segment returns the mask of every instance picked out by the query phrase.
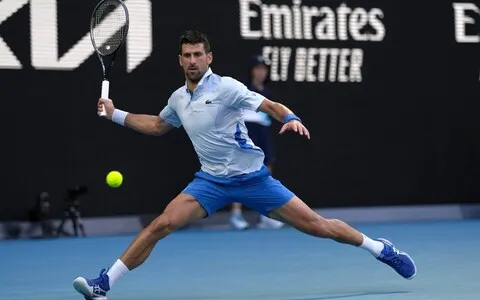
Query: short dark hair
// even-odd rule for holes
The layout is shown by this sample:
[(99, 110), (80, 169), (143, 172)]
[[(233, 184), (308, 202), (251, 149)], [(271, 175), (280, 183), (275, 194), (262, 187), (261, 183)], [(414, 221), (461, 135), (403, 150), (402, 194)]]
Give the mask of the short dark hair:
[(181, 55), (182, 51), (182, 45), (185, 44), (194, 44), (203, 43), (204, 47), (206, 53), (209, 53), (211, 49), (210, 48), (210, 44), (206, 35), (206, 34), (203, 33), (197, 30), (186, 30), (181, 36), (179, 42), (179, 52)]

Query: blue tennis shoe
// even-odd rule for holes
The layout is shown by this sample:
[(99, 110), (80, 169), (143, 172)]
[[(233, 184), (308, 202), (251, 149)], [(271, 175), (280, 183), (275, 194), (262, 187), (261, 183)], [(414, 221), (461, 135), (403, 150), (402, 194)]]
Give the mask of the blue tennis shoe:
[(384, 248), (380, 255), (377, 259), (393, 268), (395, 271), (403, 277), (410, 280), (416, 275), (417, 269), (415, 264), (413, 260), (407, 253), (400, 251), (389, 241), (385, 239), (380, 238), (376, 240), (384, 244)]
[(94, 279), (87, 279), (83, 277), (79, 277), (74, 280), (73, 284), (74, 288), (88, 300), (107, 300), (106, 294), (110, 289), (109, 282), (109, 278), (107, 274), (105, 269), (102, 269), (98, 278)]

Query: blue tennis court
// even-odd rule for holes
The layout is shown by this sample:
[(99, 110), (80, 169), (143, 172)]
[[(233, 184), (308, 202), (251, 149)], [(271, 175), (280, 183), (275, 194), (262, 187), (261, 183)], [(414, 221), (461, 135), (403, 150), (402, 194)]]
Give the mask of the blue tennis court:
[[(409, 252), (416, 261), (418, 268), (418, 275), (411, 281), (405, 280), (363, 250), (308, 236), (289, 228), (278, 230), (256, 230), (237, 232), (225, 230), (176, 232), (159, 243), (147, 263), (122, 278), (109, 294), (109, 299), (115, 300), (194, 299), (306, 300), (337, 299), (375, 300), (379, 299), (436, 300), (446, 300), (477, 299), (480, 294), (478, 279), (480, 244), (480, 221), (463, 221), (459, 222), (439, 222), (362, 225), (356, 227), (370, 236), (388, 238), (402, 250)], [(96, 277), (101, 267), (108, 267), (114, 262), (131, 240), (132, 236), (117, 237), (73, 238), (32, 241), (4, 241), (0, 243), (0, 283), (0, 300), (23, 300), (84, 299), (72, 289), (71, 283), (77, 275)]]

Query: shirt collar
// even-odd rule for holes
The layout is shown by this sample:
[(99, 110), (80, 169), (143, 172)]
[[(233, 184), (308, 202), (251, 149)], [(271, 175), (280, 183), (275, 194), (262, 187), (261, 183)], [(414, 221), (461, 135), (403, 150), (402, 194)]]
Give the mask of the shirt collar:
[[(198, 83), (197, 86), (197, 88), (203, 84), (206, 78), (208, 78), (211, 74), (212, 76), (213, 72), (211, 68), (209, 67), (207, 71), (202, 77)], [(187, 92), (189, 92), (188, 85), (187, 87), (187, 82), (185, 82), (185, 87)]]

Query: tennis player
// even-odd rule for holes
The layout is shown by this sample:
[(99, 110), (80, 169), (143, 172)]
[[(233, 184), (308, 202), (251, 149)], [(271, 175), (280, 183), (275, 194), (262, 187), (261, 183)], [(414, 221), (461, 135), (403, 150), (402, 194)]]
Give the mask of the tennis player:
[(283, 124), (280, 134), (290, 131), (310, 140), (310, 134), (299, 117), (282, 104), (272, 101), (257, 93), (250, 91), (245, 85), (230, 77), (223, 77), (213, 73), (210, 68), (213, 58), (209, 42), (203, 33), (196, 31), (186, 31), (179, 39), (179, 62), (185, 73), (186, 83), (174, 92), (159, 115), (132, 114), (115, 108), (110, 99), (99, 99), (97, 108), (100, 113), (104, 104), (108, 119), (144, 134), (162, 135), (175, 127), (183, 126), (188, 135), (199, 158), (202, 167), (183, 191), (170, 202), (162, 213), (140, 232), (121, 256), (108, 270), (102, 269), (98, 278), (92, 279), (77, 277), (73, 283), (74, 288), (87, 299), (106, 299), (107, 293), (121, 277), (145, 262), (157, 242), (188, 222), (210, 216), (221, 208), (234, 202), (239, 202), (261, 213), (290, 225), (302, 232), (318, 238), (325, 238), (364, 249), (370, 253), (378, 260), (388, 265), (404, 278), (411, 279), (416, 275), (416, 266), (408, 254), (396, 249), (393, 244), (384, 239), (371, 239), (340, 220), (323, 218), (310, 209), (302, 200), (280, 182), (272, 177), (263, 163), (264, 155), (261, 149), (253, 144), (248, 137), (242, 116), (244, 110), (262, 111)]

